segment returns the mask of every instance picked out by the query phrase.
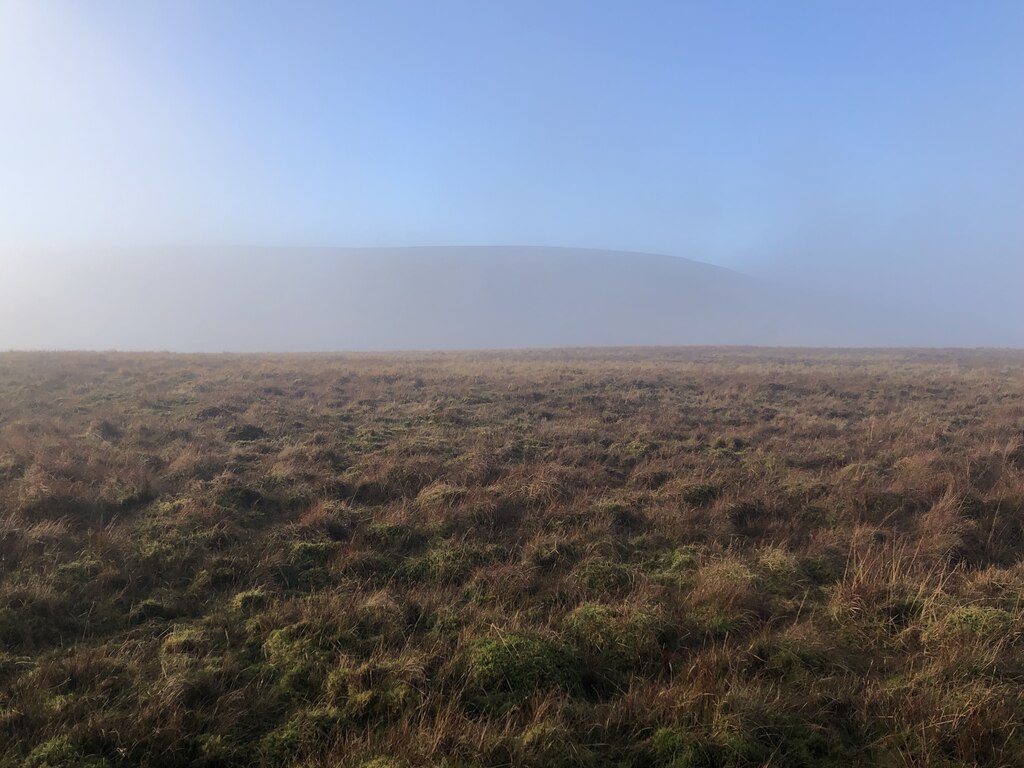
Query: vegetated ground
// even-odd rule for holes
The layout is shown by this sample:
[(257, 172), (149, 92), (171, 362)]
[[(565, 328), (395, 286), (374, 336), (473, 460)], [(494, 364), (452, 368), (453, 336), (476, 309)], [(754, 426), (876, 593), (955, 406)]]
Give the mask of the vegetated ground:
[(863, 352), (654, 349), (580, 352), (269, 357), (78, 354), (0, 354), (0, 766), (615, 766), (1022, 765), (1024, 755), (1024, 352)]

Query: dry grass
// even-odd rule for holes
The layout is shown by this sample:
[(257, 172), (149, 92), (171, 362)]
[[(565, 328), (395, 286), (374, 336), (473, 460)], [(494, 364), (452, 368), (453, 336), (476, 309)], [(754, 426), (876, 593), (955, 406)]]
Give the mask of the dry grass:
[(618, 766), (1024, 765), (1024, 354), (989, 352), (863, 352), (660, 349), (527, 353), (260, 357), (87, 354), (0, 354), (0, 766)]

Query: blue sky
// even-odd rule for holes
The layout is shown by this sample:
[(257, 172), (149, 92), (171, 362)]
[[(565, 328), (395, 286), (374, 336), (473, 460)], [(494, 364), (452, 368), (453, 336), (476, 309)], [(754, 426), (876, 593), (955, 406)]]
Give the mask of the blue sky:
[(873, 281), (881, 269), (894, 286), (926, 269), (936, 272), (935, 289), (955, 293), (967, 279), (984, 286), (1008, 272), (1023, 279), (1024, 204), (1024, 2), (611, 2), (367, 0), (363, 2), (57, 2), (53, 0), (0, 0), (0, 239), (16, 246), (150, 241), (350, 245), (479, 244), (567, 245), (666, 252), (817, 283)]

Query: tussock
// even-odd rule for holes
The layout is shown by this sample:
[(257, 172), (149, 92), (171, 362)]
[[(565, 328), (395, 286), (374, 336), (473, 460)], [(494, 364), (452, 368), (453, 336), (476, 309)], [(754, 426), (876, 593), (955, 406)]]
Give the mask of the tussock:
[(261, 766), (629, 766), (1024, 765), (1024, 566), (1024, 355), (1006, 352), (852, 352), (721, 349), (659, 349), (562, 352), (317, 356), (200, 356), (16, 353), (0, 355), (0, 766)]

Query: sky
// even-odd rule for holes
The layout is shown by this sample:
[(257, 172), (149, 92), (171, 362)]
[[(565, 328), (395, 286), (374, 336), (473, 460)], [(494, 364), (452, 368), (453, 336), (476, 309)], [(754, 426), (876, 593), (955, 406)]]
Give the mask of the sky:
[(985, 311), (997, 322), (1024, 321), (1014, 301), (1024, 273), (1024, 2), (648, 2), (601, 0), (367, 0), (360, 2), (0, 0), (0, 245), (7, 251), (153, 243), (370, 246), (519, 244), (619, 249), (686, 256), (809, 288), (878, 295), (892, 301), (964, 305), (973, 316)]

